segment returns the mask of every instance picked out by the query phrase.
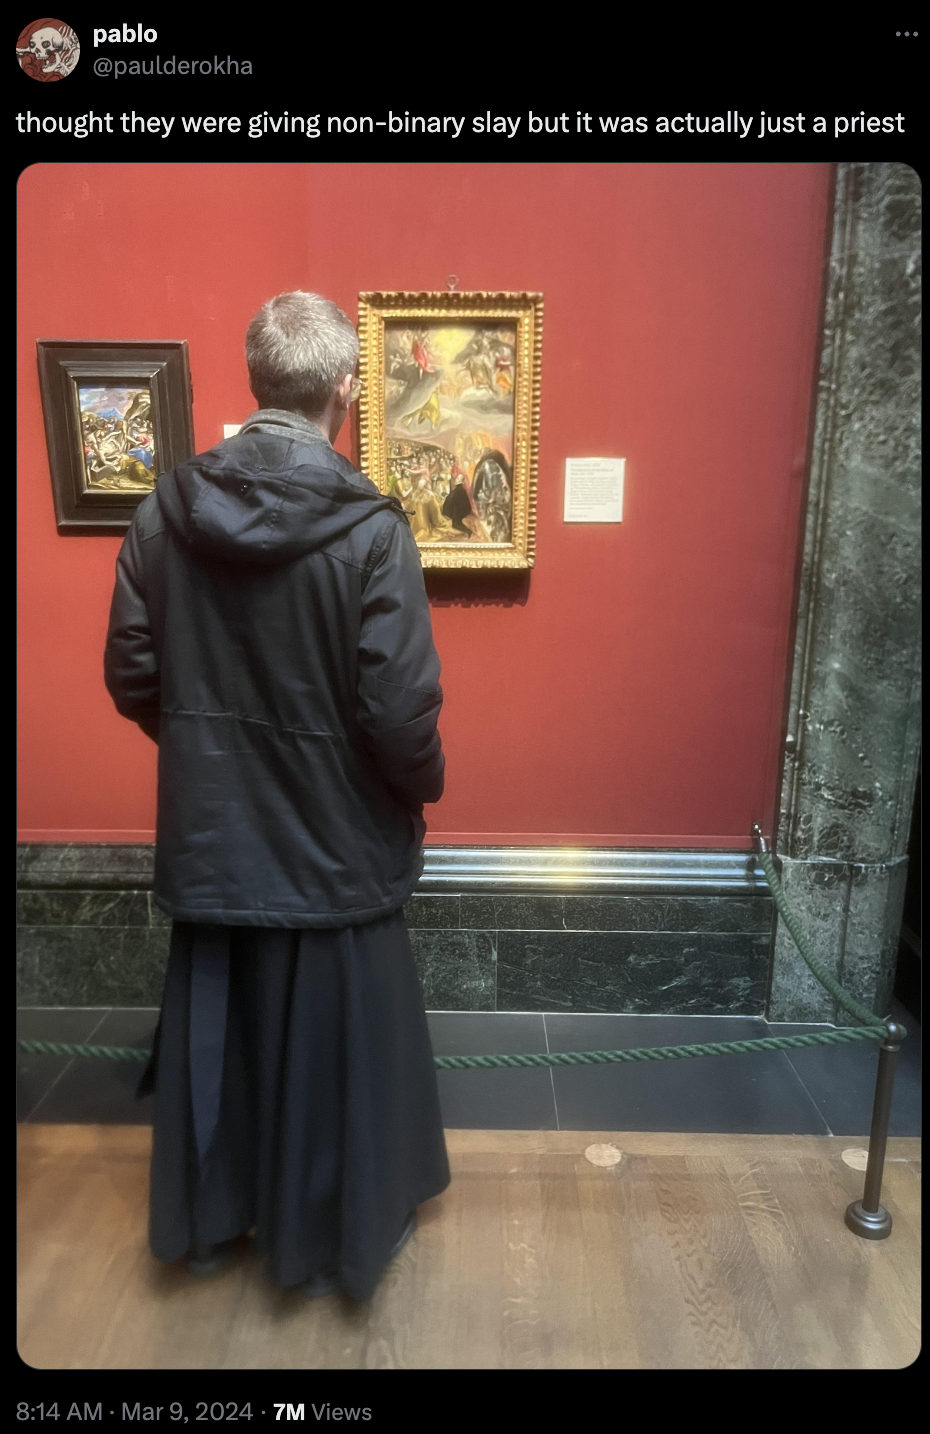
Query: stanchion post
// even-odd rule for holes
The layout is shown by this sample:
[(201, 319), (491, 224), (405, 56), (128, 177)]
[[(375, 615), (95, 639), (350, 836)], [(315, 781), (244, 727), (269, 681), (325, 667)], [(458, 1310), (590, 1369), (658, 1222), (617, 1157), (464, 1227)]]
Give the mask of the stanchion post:
[[(888, 1020), (884, 1022), (886, 1034), (880, 1045), (864, 1191), (861, 1199), (851, 1203), (845, 1213), (845, 1222), (849, 1229), (863, 1238), (875, 1240), (884, 1239), (891, 1233), (892, 1219), (880, 1202), (896, 1065), (906, 1031), (899, 1023)], [(751, 835), (756, 852), (764, 856), (770, 852), (760, 824), (752, 823)], [(792, 930), (792, 936), (804, 956), (803, 949)]]
[(880, 1202), (895, 1071), (904, 1036), (903, 1026), (888, 1020), (886, 1036), (880, 1046), (863, 1197), (850, 1204), (845, 1213), (845, 1222), (850, 1230), (865, 1239), (877, 1240), (887, 1238), (892, 1230), (892, 1218)]

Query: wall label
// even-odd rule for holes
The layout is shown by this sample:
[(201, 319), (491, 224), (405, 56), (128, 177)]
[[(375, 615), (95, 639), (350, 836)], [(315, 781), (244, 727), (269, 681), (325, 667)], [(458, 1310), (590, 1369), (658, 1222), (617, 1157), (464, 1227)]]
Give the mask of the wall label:
[(622, 521), (623, 493), (625, 458), (567, 458), (565, 462), (564, 522), (611, 523)]

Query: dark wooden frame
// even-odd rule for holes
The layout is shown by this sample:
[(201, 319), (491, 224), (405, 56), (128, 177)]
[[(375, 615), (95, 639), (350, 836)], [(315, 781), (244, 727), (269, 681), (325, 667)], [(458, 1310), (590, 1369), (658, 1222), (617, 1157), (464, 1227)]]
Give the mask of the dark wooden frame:
[(101, 341), (37, 340), (38, 367), (57, 525), (59, 533), (120, 534), (128, 529), (135, 509), (147, 494), (141, 493), (87, 490), (84, 479), (83, 442), (77, 399), (77, 384), (148, 384), (151, 391), (157, 473), (164, 472), (191, 456), (194, 451), (191, 384), (186, 341)]

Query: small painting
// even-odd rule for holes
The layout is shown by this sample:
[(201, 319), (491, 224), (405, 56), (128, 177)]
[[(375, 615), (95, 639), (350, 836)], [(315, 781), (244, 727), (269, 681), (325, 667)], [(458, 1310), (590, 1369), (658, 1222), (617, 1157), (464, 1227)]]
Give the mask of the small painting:
[(541, 307), (540, 295), (452, 293), (362, 295), (360, 321), (362, 388), (360, 411), (360, 463), (381, 489), (402, 503), (426, 566), (530, 567), (534, 558), (536, 453)]
[(89, 487), (134, 492), (148, 492), (154, 489), (156, 471), (152, 398), (149, 386), (105, 387), (88, 384), (76, 384), (82, 434), (85, 484)]
[(57, 526), (60, 533), (122, 533), (129, 527), (135, 508), (155, 489), (159, 476), (193, 454), (192, 394), (186, 340), (97, 342), (93, 341), (39, 340), (37, 346), (39, 373)]

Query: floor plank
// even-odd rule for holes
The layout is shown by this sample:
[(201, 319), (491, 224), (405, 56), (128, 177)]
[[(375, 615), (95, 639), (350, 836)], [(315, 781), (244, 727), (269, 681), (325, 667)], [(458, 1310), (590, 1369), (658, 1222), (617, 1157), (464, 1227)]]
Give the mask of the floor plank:
[[(19, 1126), (19, 1352), (38, 1369), (765, 1368), (902, 1368), (919, 1350), (919, 1140), (890, 1140), (883, 1199), (895, 1219), (892, 1237), (882, 1243), (859, 1240), (843, 1224), (844, 1205), (861, 1193), (863, 1177), (840, 1158), (853, 1141), (837, 1138), (551, 1131), (448, 1131), (453, 1182), (445, 1194), (421, 1208), (419, 1229), (363, 1309), (335, 1297), (312, 1302), (268, 1286), (246, 1240), (229, 1270), (211, 1281), (196, 1281), (180, 1266), (161, 1266), (147, 1253), (146, 1226), (150, 1129), (138, 1126)], [(621, 1159), (611, 1166), (595, 1165), (584, 1154), (594, 1144), (613, 1144)]]

